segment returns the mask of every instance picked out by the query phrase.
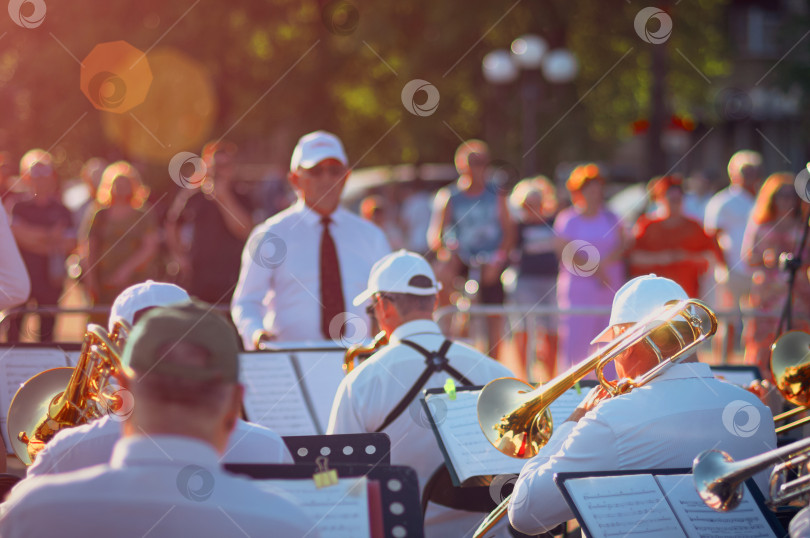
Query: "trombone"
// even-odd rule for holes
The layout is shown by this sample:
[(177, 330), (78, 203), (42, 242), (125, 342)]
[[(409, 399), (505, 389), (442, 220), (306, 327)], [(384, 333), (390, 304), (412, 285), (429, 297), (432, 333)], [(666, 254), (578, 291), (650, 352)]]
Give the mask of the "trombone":
[[(767, 503), (771, 508), (784, 504), (810, 493), (810, 476), (801, 472), (807, 465), (810, 460), (810, 438), (806, 438), (777, 449), (743, 460), (736, 462), (725, 452), (717, 450), (706, 451), (697, 456), (693, 463), (693, 479), (698, 493), (705, 504), (716, 511), (723, 512), (735, 509), (742, 501), (744, 489), (742, 482), (772, 465), (777, 464), (771, 472), (769, 488), (770, 497)], [(801, 476), (792, 480), (788, 480), (788, 474), (797, 470)]]
[(121, 360), (122, 346), (130, 331), (128, 322), (121, 320), (116, 322), (110, 334), (101, 325), (89, 324), (85, 334), (77, 366), (50, 369), (31, 377), (18, 389), (9, 407), (7, 418), (8, 433), (15, 453), (24, 464), (30, 465), (43, 447), (59, 430), (86, 423), (104, 415), (121, 404), (121, 398), (109, 382), (111, 377), (118, 375), (124, 370)]
[[(772, 346), (770, 368), (778, 390), (787, 401), (796, 405), (797, 407), (773, 417), (775, 422), (783, 421), (807, 410), (810, 403), (810, 334), (802, 331), (795, 330), (787, 332), (778, 338)], [(776, 433), (779, 434), (810, 422), (810, 416), (776, 428)]]
[[(481, 429), (490, 442), (501, 452), (514, 458), (532, 458), (547, 443), (553, 431), (553, 425), (549, 405), (593, 370), (609, 397), (621, 395), (644, 385), (661, 374), (672, 365), (684, 360), (690, 351), (713, 335), (717, 328), (717, 319), (713, 311), (700, 300), (688, 299), (667, 304), (632, 326), (602, 349), (547, 383), (535, 389), (531, 385), (512, 378), (497, 379), (486, 385), (479, 395), (477, 410)], [(603, 371), (606, 366), (629, 349), (642, 341), (648, 345), (658, 359), (658, 364), (638, 378), (613, 381), (605, 379)], [(511, 494), (486, 517), (473, 536), (478, 538), (490, 531), (507, 513)], [(669, 335), (678, 343), (678, 351), (666, 358), (656, 342)]]

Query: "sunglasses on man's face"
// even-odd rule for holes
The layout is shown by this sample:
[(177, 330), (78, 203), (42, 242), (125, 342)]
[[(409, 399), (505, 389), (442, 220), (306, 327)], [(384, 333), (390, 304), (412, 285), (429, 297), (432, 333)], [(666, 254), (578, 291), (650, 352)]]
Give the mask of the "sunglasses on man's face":
[(342, 165), (334, 164), (336, 165), (317, 165), (308, 169), (301, 169), (308, 175), (314, 177), (321, 177), (325, 175), (329, 175), (333, 177), (339, 177), (345, 174), (347, 168)]

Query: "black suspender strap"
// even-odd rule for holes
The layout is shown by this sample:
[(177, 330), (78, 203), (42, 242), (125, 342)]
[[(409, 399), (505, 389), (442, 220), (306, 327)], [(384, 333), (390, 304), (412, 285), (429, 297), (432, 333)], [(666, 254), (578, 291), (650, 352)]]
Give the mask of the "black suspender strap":
[(462, 384), (469, 386), (474, 384), (449, 364), (446, 354), (453, 343), (446, 338), (437, 352), (430, 352), (423, 347), (411, 341), (402, 339), (401, 342), (417, 351), (425, 357), (426, 368), (406, 394), (386, 417), (382, 425), (375, 430), (377, 433), (381, 432), (397, 419), (408, 407), (414, 400), (432, 375), (439, 371), (445, 371)]

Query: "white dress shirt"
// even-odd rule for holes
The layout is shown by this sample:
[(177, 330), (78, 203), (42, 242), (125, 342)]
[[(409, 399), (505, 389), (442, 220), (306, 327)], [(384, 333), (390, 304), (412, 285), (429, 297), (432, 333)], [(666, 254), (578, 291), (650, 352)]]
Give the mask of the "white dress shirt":
[[(574, 517), (553, 480), (554, 473), (577, 471), (597, 471), (672, 468), (691, 468), (693, 459), (704, 450), (715, 449), (726, 451), (736, 460), (753, 456), (774, 448), (776, 444), (773, 418), (769, 409), (753, 394), (732, 384), (714, 378), (709, 366), (701, 363), (681, 363), (673, 366), (643, 387), (633, 390), (628, 394), (602, 401), (577, 422), (568, 421), (560, 425), (547, 445), (524, 466), (516, 483), (509, 509), (509, 520), (517, 530), (529, 534), (540, 533)], [(768, 472), (755, 476), (760, 489), (767, 487)]]
[[(67, 472), (109, 462), (115, 445), (121, 437), (121, 425), (108, 415), (83, 425), (61, 431), (38, 453), (33, 465), (28, 468), (26, 477)], [(270, 429), (239, 419), (230, 437), (227, 451), (218, 459), (223, 463), (293, 463), (293, 459), (282, 438)]]
[(7, 501), (0, 505), (0, 534), (5, 538), (25, 538), (50, 536), (79, 537), (104, 536), (127, 537), (192, 537), (274, 536), (297, 537), (318, 535), (315, 524), (290, 497), (281, 492), (262, 491), (247, 479), (226, 473), (221, 468), (218, 455), (211, 445), (189, 437), (154, 435), (129, 437), (117, 441), (110, 463), (72, 472), (26, 479), (13, 488)]
[[(326, 434), (374, 432), (409, 390), (425, 369), (425, 357), (401, 342), (402, 338), (410, 340), (430, 351), (438, 350), (445, 338), (437, 324), (429, 320), (419, 320), (405, 323), (392, 332), (389, 339), (390, 343), (361, 364), (342, 380), (335, 398)], [(391, 464), (406, 465), (415, 469), (419, 478), (420, 494), (427, 481), (444, 461), (434, 434), (430, 426), (421, 416), (420, 394), (414, 403), (383, 431), (391, 438)], [(472, 382), (483, 385), (495, 378), (514, 376), (509, 369), (489, 357), (462, 343), (454, 343), (446, 353), (451, 365)], [(459, 537), (471, 535), (483, 518), (482, 514), (453, 510), (430, 503), (425, 519), (426, 537)], [(441, 388), (450, 375), (443, 371), (434, 374), (423, 388)]]
[(750, 275), (751, 272), (747, 264), (741, 261), (741, 251), (745, 229), (747, 225), (749, 216), (755, 201), (754, 197), (743, 188), (737, 185), (731, 185), (713, 196), (707, 204), (704, 217), (704, 228), (709, 235), (715, 234), (719, 230), (723, 230), (718, 239), (730, 271), (742, 275)]
[[(232, 317), (244, 341), (245, 349), (254, 349), (252, 336), (257, 330), (266, 329), (280, 341), (303, 341), (329, 339), (321, 333), (320, 246), (323, 229), (320, 216), (300, 200), (293, 205), (254, 228), (243, 252), (239, 279), (231, 304)], [(359, 317), (363, 323), (352, 323), (353, 329), (365, 333), (350, 336), (358, 341), (368, 334), (368, 318), (363, 306), (353, 307), (352, 299), (365, 289), (372, 265), (391, 250), (383, 233), (379, 228), (342, 208), (338, 209), (330, 215), (332, 222), (329, 229), (337, 250), (346, 312)], [(258, 262), (253, 257), (259, 250)], [(265, 241), (265, 248), (258, 248)]]
[(29, 276), (10, 228), (7, 215), (1, 203), (0, 205), (0, 310), (15, 306), (25, 302), (30, 294), (30, 281)]

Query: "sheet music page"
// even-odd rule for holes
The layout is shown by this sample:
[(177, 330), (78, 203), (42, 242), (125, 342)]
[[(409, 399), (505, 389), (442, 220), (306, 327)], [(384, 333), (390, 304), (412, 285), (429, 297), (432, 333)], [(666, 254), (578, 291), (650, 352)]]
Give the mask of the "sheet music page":
[(426, 400), (452, 464), (461, 482), (473, 476), (490, 475), (509, 473), (519, 474), (526, 461), (507, 456), (495, 449), (482, 432), (478, 422), (476, 407), (479, 391), (459, 391), (452, 402), (446, 394), (427, 394)]
[[(304, 387), (314, 410), (316, 414), (317, 421), (324, 433), (328, 424), (332, 405), (340, 383), (345, 376), (342, 368), (345, 349), (336, 351), (295, 351), (293, 355), (297, 361), (301, 374), (304, 380)], [(335, 345), (332, 341), (324, 344)]]
[(6, 419), (11, 402), (19, 387), (31, 377), (41, 372), (49, 369), (68, 366), (64, 351), (54, 348), (18, 348), (10, 347), (0, 349), (0, 395), (0, 426), (7, 450), (11, 453), (12, 449), (6, 426)]
[(240, 379), (246, 389), (243, 402), (248, 419), (253, 422), (272, 429), (280, 435), (315, 435), (319, 433), (303, 395), (303, 386), (299, 381), (289, 355), (283, 353), (257, 352), (240, 354)]
[(632, 475), (580, 478), (565, 481), (565, 485), (590, 532), (591, 538), (606, 538), (632, 536), (643, 536), (667, 538), (683, 537), (687, 536), (665, 498), (653, 475)]
[[(493, 447), (481, 430), (478, 421), (476, 409), (479, 391), (458, 391), (454, 401), (449, 400), (449, 396), (445, 394), (429, 394), (426, 399), (433, 414), (439, 433), (446, 448), (454, 468), (461, 482), (469, 477), (510, 473), (519, 474), (526, 460), (512, 458), (505, 455)], [(587, 394), (586, 388), (579, 395), (573, 388), (565, 393), (551, 405), (552, 418), (556, 424), (560, 424), (568, 418), (578, 404)]]
[(313, 479), (266, 479), (252, 481), (263, 489), (275, 489), (280, 490), (295, 498), (303, 511), (315, 521), (321, 536), (332, 538), (370, 538), (370, 525), (367, 478), (363, 476), (356, 478), (340, 478), (338, 484), (319, 489), (315, 485)]
[(656, 478), (670, 505), (689, 536), (735, 537), (740, 536), (759, 538), (772, 538), (775, 534), (762, 512), (747, 489), (740, 506), (730, 512), (717, 512), (708, 507), (700, 498), (695, 488), (692, 475), (657, 475)]

